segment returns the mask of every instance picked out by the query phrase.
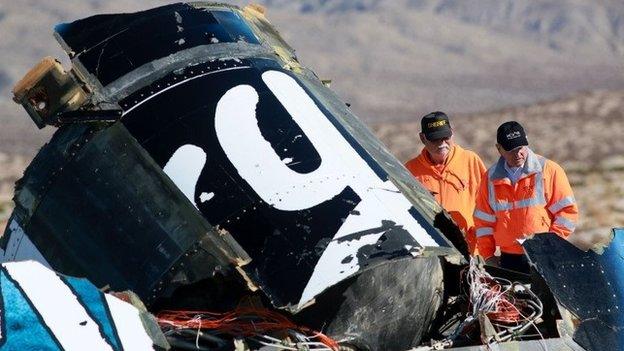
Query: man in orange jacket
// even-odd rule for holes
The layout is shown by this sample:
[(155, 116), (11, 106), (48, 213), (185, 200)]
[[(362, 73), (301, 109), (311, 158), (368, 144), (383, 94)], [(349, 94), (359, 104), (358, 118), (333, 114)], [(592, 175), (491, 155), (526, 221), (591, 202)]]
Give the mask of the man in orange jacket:
[[(474, 216), (479, 253), (485, 258), (487, 263), (523, 272), (529, 272), (528, 263), (520, 242), (528, 235), (547, 232), (552, 232), (565, 238), (574, 231), (578, 215), (578, 208), (569, 182), (563, 169), (554, 162), (536, 154), (528, 148), (528, 142), (524, 129), (518, 122), (510, 121), (502, 124), (497, 131), (497, 148), (501, 156), (498, 162), (484, 174), (480, 186)], [(500, 246), (501, 254), (500, 261), (494, 255), (496, 246)]]
[(453, 143), (453, 132), (447, 115), (442, 112), (433, 112), (422, 117), (420, 139), (425, 146), (419, 155), (405, 164), (406, 168), (410, 171), (435, 198), (438, 203), (448, 212), (464, 233), (470, 253), (474, 253), (476, 242), (474, 231), (473, 214), (477, 192), (482, 175), (485, 171), (485, 167), (479, 156)]

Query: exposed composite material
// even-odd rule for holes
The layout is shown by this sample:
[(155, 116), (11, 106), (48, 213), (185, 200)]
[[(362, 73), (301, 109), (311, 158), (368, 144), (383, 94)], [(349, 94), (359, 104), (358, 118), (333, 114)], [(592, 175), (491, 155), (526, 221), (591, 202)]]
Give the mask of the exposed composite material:
[[(436, 227), (448, 218), (431, 197), (351, 112), (347, 106), (310, 71), (299, 64), (293, 51), (267, 22), (260, 7), (250, 6), (242, 10), (230, 6), (197, 3), (172, 5), (132, 14), (100, 15), (56, 27), (56, 37), (72, 59), (72, 71), (64, 73), (51, 61), (41, 69), (50, 79), (25, 79), (15, 95), (40, 127), (51, 124), (60, 128), (31, 164), (16, 189), (16, 208), (5, 236), (6, 257), (36, 257), (60, 272), (87, 277), (96, 284), (117, 289), (132, 289), (150, 305), (168, 297), (181, 285), (209, 281), (221, 288), (205, 293), (210, 304), (234, 303), (241, 290), (258, 289), (277, 307), (296, 313), (304, 310), (308, 322), (324, 326), (334, 337), (351, 338), (374, 349), (380, 345), (399, 350), (418, 344), (441, 302), (442, 270), (439, 255), (459, 262), (461, 255)], [(387, 333), (387, 320), (394, 320), (394, 332)], [(362, 319), (345, 319), (362, 312)], [(238, 284), (246, 289), (226, 289)], [(410, 338), (395, 338), (408, 332)]]
[[(581, 252), (555, 236), (539, 235), (523, 244), (538, 272), (530, 276), (489, 267), (514, 286), (539, 301), (539, 315), (521, 326), (492, 325), (486, 315), (465, 317), (471, 301), (465, 299), (462, 258), (467, 250), (460, 231), (433, 199), (321, 80), (298, 62), (293, 50), (267, 21), (260, 6), (236, 7), (218, 4), (194, 3), (170, 5), (132, 14), (99, 15), (56, 27), (55, 35), (71, 59), (72, 69), (66, 73), (56, 60), (47, 57), (16, 85), (13, 98), (25, 108), (38, 127), (54, 126), (59, 129), (37, 155), (16, 186), (15, 208), (1, 243), (3, 262), (33, 259), (60, 273), (87, 278), (100, 289), (133, 290), (153, 313), (170, 307), (231, 311), (245, 298), (289, 316), (297, 323), (320, 330), (343, 345), (360, 350), (404, 350), (429, 343), (433, 346), (477, 351), (492, 340), (500, 349), (567, 350), (618, 348), (622, 339), (620, 299), (621, 231), (603, 256)], [(114, 349), (121, 349), (121, 342), (100, 326), (100, 337)], [(158, 333), (147, 333), (155, 349), (168, 347)], [(593, 276), (589, 284), (578, 284), (578, 271)], [(514, 279), (536, 279), (539, 284), (515, 285)], [(588, 297), (598, 284), (602, 288), (590, 306)], [(2, 280), (3, 294), (18, 285)], [(59, 329), (49, 328), (45, 336), (55, 338)], [(167, 335), (175, 350), (181, 340)], [(28, 263), (45, 277), (51, 272)], [(533, 327), (537, 335), (519, 333)], [(194, 328), (193, 341), (198, 342), (200, 333)], [(196, 346), (184, 339), (186, 350)], [(542, 342), (540, 328), (549, 339)]]

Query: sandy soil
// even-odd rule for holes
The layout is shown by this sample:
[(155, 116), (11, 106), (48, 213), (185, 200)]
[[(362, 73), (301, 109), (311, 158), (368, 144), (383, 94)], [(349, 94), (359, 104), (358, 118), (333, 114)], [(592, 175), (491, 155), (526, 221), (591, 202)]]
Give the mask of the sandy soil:
[[(502, 121), (514, 119), (524, 124), (530, 139), (531, 147), (537, 152), (560, 163), (566, 169), (581, 209), (579, 232), (605, 232), (614, 227), (624, 227), (624, 91), (598, 91), (576, 95), (566, 99), (480, 114), (451, 116), (458, 143), (479, 153), (487, 164), (491, 164), (497, 157), (493, 144), (497, 127)], [(419, 118), (415, 117), (414, 121), (398, 123), (386, 123), (370, 125), (374, 131), (400, 161), (405, 161), (419, 152), (421, 146), (418, 140)], [(32, 155), (9, 154), (0, 152), (0, 229), (4, 227), (12, 208), (13, 184), (20, 178)], [(0, 141), (0, 150), (6, 150), (4, 146)], [(35, 140), (36, 145), (41, 145), (41, 140)]]

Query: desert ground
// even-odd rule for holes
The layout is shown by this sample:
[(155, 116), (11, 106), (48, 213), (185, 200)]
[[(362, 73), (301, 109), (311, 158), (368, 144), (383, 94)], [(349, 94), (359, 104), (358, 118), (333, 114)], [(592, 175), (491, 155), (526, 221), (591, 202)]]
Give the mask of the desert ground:
[[(332, 79), (332, 87), (375, 132), (401, 162), (419, 153), (419, 118), (423, 113), (441, 109), (450, 114), (460, 144), (479, 153), (488, 165), (497, 157), (493, 144), (496, 126), (502, 121), (515, 119), (525, 124), (533, 150), (562, 164), (568, 173), (581, 209), (580, 231), (607, 231), (614, 226), (624, 226), (624, 164), (624, 3), (620, 0), (517, 0), (479, 1), (417, 0), (257, 0), (268, 8), (268, 18), (297, 51), (299, 59), (324, 79)], [(48, 55), (57, 57), (68, 67), (68, 59), (52, 36), (54, 25), (96, 14), (139, 11), (172, 2), (165, 0), (139, 0), (132, 2), (118, 0), (60, 1), (0, 1), (0, 136), (0, 229), (10, 214), (13, 185), (37, 151), (52, 136), (53, 128), (37, 129), (21, 108), (10, 100), (12, 86), (41, 58)], [(231, 4), (246, 5), (247, 0), (228, 0)]]
[[(614, 227), (624, 226), (624, 91), (595, 91), (573, 95), (564, 99), (476, 114), (452, 115), (451, 122), (455, 130), (456, 142), (479, 153), (487, 165), (491, 165), (497, 158), (494, 146), (495, 130), (500, 123), (507, 120), (517, 120), (525, 125), (531, 146), (537, 152), (560, 163), (566, 170), (581, 210), (578, 232), (605, 232)], [(418, 137), (420, 116), (414, 116), (410, 122), (386, 122), (369, 125), (399, 161), (404, 162), (418, 153), (421, 147)], [(4, 228), (11, 211), (14, 182), (21, 177), (33, 154), (0, 153), (0, 227)], [(40, 146), (51, 132), (50, 127), (38, 132), (32, 143)], [(0, 144), (0, 150), (9, 150), (6, 146)], [(32, 124), (30, 133), (37, 128)], [(24, 111), (24, 119), (28, 118)]]
[[(496, 127), (506, 120), (516, 120), (523, 124), (528, 134), (530, 146), (534, 151), (561, 164), (566, 171), (580, 207), (581, 214), (578, 233), (595, 231), (602, 232), (608, 231), (612, 228), (624, 226), (624, 91), (595, 91), (575, 95), (559, 100), (477, 114), (451, 116), (451, 123), (455, 130), (456, 141), (461, 145), (477, 152), (488, 166), (495, 162), (498, 156), (494, 146)], [(403, 162), (416, 155), (420, 150), (418, 135), (420, 128), (418, 117), (411, 122), (393, 123), (381, 123), (372, 126), (373, 130), (399, 160)]]

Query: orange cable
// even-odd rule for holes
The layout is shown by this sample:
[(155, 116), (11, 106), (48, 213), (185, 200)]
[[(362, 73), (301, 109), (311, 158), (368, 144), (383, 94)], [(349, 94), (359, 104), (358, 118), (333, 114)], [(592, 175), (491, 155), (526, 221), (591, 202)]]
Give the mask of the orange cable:
[(179, 311), (165, 310), (158, 313), (157, 318), (160, 325), (164, 327), (172, 327), (178, 329), (205, 329), (214, 330), (226, 334), (237, 336), (250, 336), (289, 329), (297, 330), (313, 338), (317, 338), (324, 344), (334, 350), (338, 350), (338, 343), (329, 337), (320, 332), (314, 331), (309, 328), (297, 325), (281, 314), (270, 310), (252, 307), (242, 307), (226, 313), (217, 313), (205, 311)]

